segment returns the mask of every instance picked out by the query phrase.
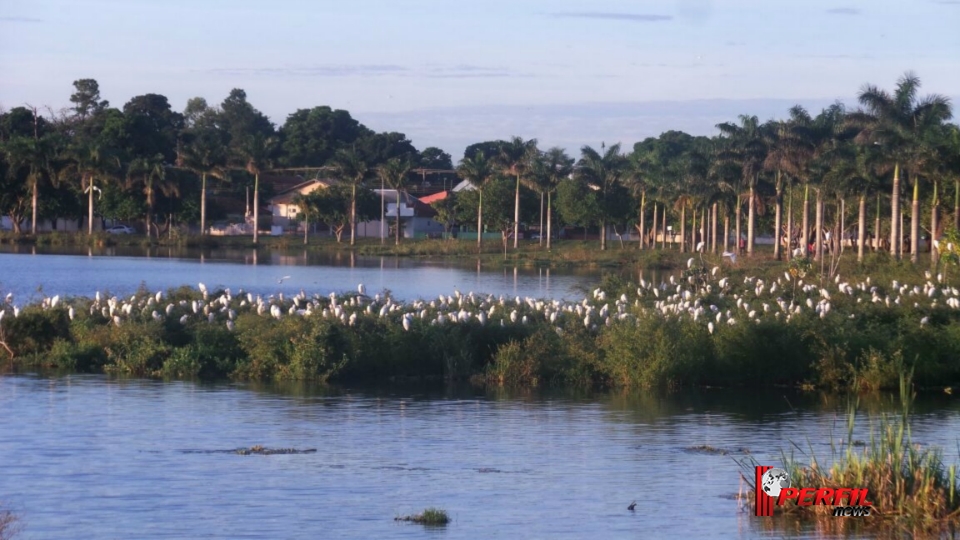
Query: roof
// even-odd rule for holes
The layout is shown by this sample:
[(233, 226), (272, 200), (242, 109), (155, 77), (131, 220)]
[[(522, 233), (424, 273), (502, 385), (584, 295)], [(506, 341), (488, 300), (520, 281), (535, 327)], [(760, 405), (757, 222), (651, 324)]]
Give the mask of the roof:
[(465, 190), (476, 190), (475, 186), (468, 180), (463, 180), (451, 189), (454, 192), (459, 192)]
[(300, 195), (306, 195), (321, 187), (326, 188), (336, 183), (333, 179), (312, 179), (311, 180), (303, 181), (295, 185), (288, 188), (268, 200), (269, 204), (292, 204), (295, 198)]
[(443, 200), (447, 198), (451, 193), (450, 191), (442, 191), (431, 195), (420, 197), (420, 201), (425, 204), (431, 204), (437, 201)]

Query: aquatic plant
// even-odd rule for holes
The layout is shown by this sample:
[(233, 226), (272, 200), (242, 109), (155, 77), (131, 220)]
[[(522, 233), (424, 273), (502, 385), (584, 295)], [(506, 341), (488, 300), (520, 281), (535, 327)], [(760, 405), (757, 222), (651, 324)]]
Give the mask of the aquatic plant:
[[(942, 449), (923, 446), (913, 441), (909, 424), (910, 410), (913, 398), (909, 372), (901, 371), (899, 375), (901, 411), (897, 415), (881, 417), (877, 425), (871, 426), (869, 443), (854, 439), (857, 410), (856, 400), (850, 402), (847, 413), (847, 436), (840, 444), (831, 443), (830, 465), (826, 466), (811, 449), (805, 453), (801, 444), (793, 443), (794, 451), (783, 455), (783, 463), (793, 486), (867, 489), (873, 506), (870, 517), (852, 525), (883, 532), (892, 536), (933, 537), (960, 526), (960, 485), (957, 478), (957, 465), (944, 465)], [(816, 522), (819, 528), (828, 530), (852, 526), (833, 516), (833, 507), (821, 505), (798, 506), (795, 501), (787, 501), (782, 511), (796, 519)], [(797, 452), (806, 456), (806, 462), (796, 457)]]
[(446, 512), (440, 508), (426, 508), (422, 513), (406, 516), (396, 517), (394, 521), (405, 521), (417, 523), (430, 526), (443, 526), (448, 524), (450, 520)]

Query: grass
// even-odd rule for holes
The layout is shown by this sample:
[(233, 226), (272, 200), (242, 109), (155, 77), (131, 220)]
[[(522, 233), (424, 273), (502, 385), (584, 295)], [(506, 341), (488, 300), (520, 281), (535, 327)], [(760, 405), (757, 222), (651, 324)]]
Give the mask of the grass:
[(417, 523), (430, 526), (443, 526), (448, 524), (450, 520), (447, 513), (442, 509), (430, 507), (419, 514), (399, 517), (395, 518), (395, 521), (404, 521)]
[(20, 532), (18, 517), (10, 511), (0, 508), (0, 540), (11, 540)]
[[(960, 485), (957, 480), (957, 464), (945, 466), (940, 448), (924, 447), (912, 440), (909, 423), (910, 406), (913, 398), (909, 374), (901, 372), (901, 411), (898, 415), (881, 417), (879, 424), (871, 429), (870, 441), (865, 444), (853, 438), (856, 415), (856, 404), (850, 404), (847, 417), (847, 437), (842, 445), (831, 445), (831, 465), (825, 467), (811, 449), (808, 463), (803, 463), (791, 456), (784, 455), (783, 461), (793, 487), (865, 488), (869, 490), (869, 499), (874, 505), (870, 517), (856, 521), (856, 526), (892, 536), (935, 537), (960, 527)], [(848, 526), (847, 520), (833, 517), (833, 506), (800, 506), (789, 500), (782, 510), (794, 519), (815, 523), (819, 529), (829, 532)], [(802, 448), (794, 443), (795, 449), (802, 453)]]

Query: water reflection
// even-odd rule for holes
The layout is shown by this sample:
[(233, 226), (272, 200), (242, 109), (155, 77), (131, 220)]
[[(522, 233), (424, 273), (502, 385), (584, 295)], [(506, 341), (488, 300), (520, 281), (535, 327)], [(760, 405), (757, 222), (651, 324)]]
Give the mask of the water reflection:
[[(24, 516), (28, 538), (124, 537), (369, 538), (516, 538), (756, 538), (761, 537), (824, 538), (859, 534), (819, 530), (775, 520), (759, 520), (739, 511), (734, 497), (739, 486), (739, 458), (750, 457), (775, 464), (791, 440), (823, 450), (845, 408), (844, 400), (816, 395), (777, 392), (714, 391), (661, 394), (646, 392), (600, 393), (420, 385), (333, 387), (302, 384), (172, 383), (87, 376), (62, 377), (0, 376), (0, 468), (0, 494)], [(920, 396), (913, 437), (944, 447), (946, 463), (956, 462), (956, 433), (960, 432), (958, 404)], [(454, 523), (439, 531), (395, 524), (392, 517), (439, 505), (451, 514)], [(187, 453), (183, 450), (220, 450), (255, 445), (318, 449), (316, 454), (275, 456)], [(860, 403), (880, 411), (895, 410), (895, 400), (886, 396)], [(728, 450), (727, 455), (690, 450), (698, 444)], [(638, 500), (637, 513), (625, 511), (631, 500)], [(680, 493), (684, 504), (667, 504)]]

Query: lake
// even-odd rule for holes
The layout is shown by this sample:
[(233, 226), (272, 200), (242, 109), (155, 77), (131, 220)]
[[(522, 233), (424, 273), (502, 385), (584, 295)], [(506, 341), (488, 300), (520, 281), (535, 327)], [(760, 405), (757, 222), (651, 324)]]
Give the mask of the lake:
[[(845, 437), (845, 400), (773, 391), (702, 391), (669, 395), (627, 394), (514, 393), (450, 387), (333, 388), (303, 385), (208, 384), (115, 379), (93, 375), (56, 377), (0, 375), (0, 500), (23, 519), (22, 539), (127, 538), (385, 538), (408, 539), (538, 538), (700, 538), (819, 537), (812, 531), (779, 528), (738, 508), (739, 460), (751, 455), (761, 463), (780, 465), (779, 450), (790, 450), (790, 440), (827, 458), (830, 440)], [(956, 462), (960, 415), (958, 402), (929, 396), (917, 403), (912, 429), (915, 441), (943, 446), (947, 463)], [(418, 512), (431, 505), (446, 509), (453, 521), (439, 530), (395, 521), (394, 517)], [(213, 452), (259, 445), (275, 448), (317, 449), (316, 453), (289, 455), (243, 455)], [(866, 418), (895, 408), (888, 397), (863, 403)], [(727, 455), (692, 450), (701, 444), (729, 451)], [(868, 419), (859, 422), (857, 438), (868, 439)], [(636, 512), (626, 509), (635, 500)]]
[(592, 269), (505, 268), (499, 265), (482, 266), (476, 262), (435, 262), (409, 258), (352, 256), (346, 253), (260, 252), (253, 250), (227, 249), (201, 251), (164, 248), (56, 248), (52, 250), (30, 246), (7, 246), (0, 248), (0, 293), (13, 292), (19, 304), (45, 296), (93, 296), (97, 290), (119, 295), (129, 295), (142, 285), (152, 291), (187, 285), (194, 287), (201, 281), (212, 290), (223, 287), (263, 294), (295, 294), (304, 289), (308, 294), (353, 291), (363, 282), (369, 295), (389, 289), (397, 299), (433, 298), (440, 294), (453, 294), (455, 290), (499, 295), (541, 298), (582, 298), (584, 290), (595, 287), (601, 277), (600, 271)]

